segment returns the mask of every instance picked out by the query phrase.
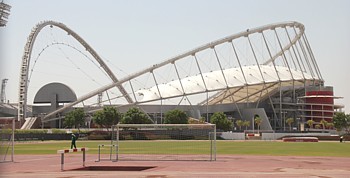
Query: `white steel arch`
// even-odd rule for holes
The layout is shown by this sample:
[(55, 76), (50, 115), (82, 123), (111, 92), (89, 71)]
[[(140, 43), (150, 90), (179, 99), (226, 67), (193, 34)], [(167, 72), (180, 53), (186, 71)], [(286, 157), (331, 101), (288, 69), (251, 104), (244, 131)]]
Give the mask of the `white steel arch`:
[[(24, 53), (22, 59), (22, 64), (20, 70), (19, 93), (18, 119), (24, 119), (26, 116), (27, 97), (28, 83), (28, 74), (29, 70), (28, 70), (31, 58), (32, 49), (34, 45), (37, 36), (44, 27), (48, 26), (52, 27), (55, 26), (65, 31), (79, 42), (94, 58), (101, 66), (107, 74), (112, 80), (114, 82), (118, 82), (117, 78), (104, 62), (94, 49), (82, 38), (79, 35), (62, 23), (57, 22), (53, 21), (43, 21), (45, 22), (38, 23), (32, 30), (27, 40), (26, 44), (24, 48)], [(133, 103), (132, 99), (127, 93), (123, 87), (119, 85), (116, 86), (120, 91), (129, 103)]]
[[(246, 30), (242, 32), (214, 41), (152, 66), (107, 85), (79, 98), (76, 102), (71, 103), (45, 116), (44, 121), (49, 121), (51, 117), (79, 103), (111, 88), (115, 86), (130, 84), (129, 94), (134, 96), (134, 102), (128, 104), (131, 105), (196, 94), (200, 93), (217, 92), (217, 94), (207, 99), (207, 104), (212, 104), (219, 103), (231, 98), (230, 102), (244, 101), (248, 101), (254, 97), (256, 102), (264, 95), (279, 87), (291, 84), (294, 86), (295, 84), (302, 85), (308, 82), (323, 84), (323, 80), (304, 33), (305, 30), (303, 24), (296, 22), (286, 22), (267, 25), (260, 27)], [(239, 64), (239, 67), (225, 69), (219, 59), (216, 48), (224, 44), (232, 45), (232, 49)], [(241, 38), (247, 39), (254, 61), (250, 66), (244, 66), (240, 64), (244, 61), (238, 57), (236, 48), (233, 42)], [(201, 71), (202, 67), (199, 63), (199, 58), (198, 54), (206, 50), (211, 50), (215, 55), (214, 59), (219, 67), (214, 71)], [(194, 62), (199, 71), (196, 76), (180, 76), (178, 68), (178, 63), (188, 58)], [(251, 42), (250, 37), (255, 34), (262, 35), (264, 44), (262, 43), (268, 52), (268, 57), (259, 61), (255, 50)], [(176, 77), (171, 81), (161, 83), (157, 80), (156, 71), (166, 66), (173, 67), (174, 71)], [(151, 76), (154, 86), (143, 89), (137, 89), (135, 90), (131, 81), (141, 76), (147, 74)], [(271, 52), (271, 44), (265, 41), (265, 31), (274, 31), (277, 51)], [(285, 29), (288, 38), (287, 42), (283, 43), (275, 29)], [(291, 36), (286, 28), (294, 30), (295, 35)], [(243, 92), (246, 91), (245, 96), (238, 95), (238, 92)], [(135, 94), (139, 94), (144, 98), (138, 99)], [(235, 94), (239, 98), (232, 98)], [(185, 89), (190, 87), (192, 91)]]

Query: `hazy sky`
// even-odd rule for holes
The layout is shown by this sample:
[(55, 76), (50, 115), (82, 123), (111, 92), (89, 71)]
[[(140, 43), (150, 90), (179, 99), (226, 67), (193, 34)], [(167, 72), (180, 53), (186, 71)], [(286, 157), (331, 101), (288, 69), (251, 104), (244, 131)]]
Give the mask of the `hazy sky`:
[[(144, 68), (214, 40), (252, 28), (268, 24), (287, 21), (297, 21), (303, 23), (306, 28), (306, 33), (319, 67), (327, 85), (334, 86), (335, 95), (345, 97), (335, 102), (346, 105), (345, 111), (350, 114), (350, 82), (349, 78), (350, 54), (350, 0), (292, 0), (288, 1), (274, 0), (222, 0), (218, 1), (210, 0), (186, 0), (166, 1), (162, 0), (134, 1), (103, 0), (99, 1), (85, 0), (32, 0), (28, 1), (22, 0), (4, 0), (12, 6), (9, 22), (5, 28), (0, 28), (0, 58), (1, 63), (0, 78), (9, 78), (6, 90), (6, 98), (12, 102), (17, 102), (18, 84), (21, 60), (26, 40), (32, 28), (39, 22), (43, 20), (55, 20), (65, 24), (81, 36), (100, 54), (128, 73), (136, 72)], [(31, 80), (40, 80), (39, 76)]]

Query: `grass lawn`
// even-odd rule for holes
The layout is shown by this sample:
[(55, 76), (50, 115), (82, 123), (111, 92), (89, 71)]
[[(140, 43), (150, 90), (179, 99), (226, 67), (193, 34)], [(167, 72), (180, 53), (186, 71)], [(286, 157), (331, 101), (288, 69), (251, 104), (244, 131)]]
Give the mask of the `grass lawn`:
[[(217, 142), (217, 155), (257, 155), (290, 156), (327, 156), (350, 157), (350, 143), (328, 142), (319, 142), (309, 143), (297, 142), (293, 143), (289, 142), (271, 141), (225, 141), (221, 140)], [(141, 143), (138, 141), (125, 141), (120, 144), (120, 153), (123, 154), (133, 153), (134, 149), (142, 148), (142, 150), (137, 153), (153, 152), (157, 148), (160, 154), (168, 154), (172, 153), (181, 154), (208, 154), (209, 147), (209, 143), (201, 141), (172, 141), (168, 142), (164, 141), (144, 141)], [(46, 141), (40, 142), (15, 143), (15, 154), (56, 154), (57, 150), (70, 148), (70, 141)], [(87, 141), (77, 140), (77, 147), (88, 147), (89, 149), (88, 153), (93, 154), (98, 154), (98, 144), (110, 144), (110, 141)], [(202, 148), (196, 150), (192, 149), (193, 145), (193, 142), (195, 142), (196, 147)], [(178, 147), (179, 144), (174, 144), (181, 142), (181, 146)]]
[(217, 141), (217, 154), (228, 154), (251, 155), (257, 155), (290, 156), (331, 156), (346, 157), (350, 157), (350, 143), (328, 142), (312, 142), (308, 143), (304, 142), (283, 142), (255, 141), (235, 142), (223, 141), (225, 142)]

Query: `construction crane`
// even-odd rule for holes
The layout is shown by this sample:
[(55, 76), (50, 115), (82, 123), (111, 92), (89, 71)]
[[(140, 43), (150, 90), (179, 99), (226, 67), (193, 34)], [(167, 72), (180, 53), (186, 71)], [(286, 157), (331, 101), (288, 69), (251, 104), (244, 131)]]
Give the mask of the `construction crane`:
[(2, 82), (1, 88), (1, 92), (0, 96), (1, 100), (0, 102), (2, 105), (5, 101), (6, 103), (6, 97), (5, 90), (6, 84), (8, 80), (9, 79), (3, 79)]

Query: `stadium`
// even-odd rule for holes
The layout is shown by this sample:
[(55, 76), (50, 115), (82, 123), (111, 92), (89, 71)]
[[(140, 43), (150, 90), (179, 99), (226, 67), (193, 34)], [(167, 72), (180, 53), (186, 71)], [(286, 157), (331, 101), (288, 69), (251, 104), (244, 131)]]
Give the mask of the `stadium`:
[[(2, 102), (1, 107), (1, 115), (16, 117), (21, 122), (22, 128), (35, 128), (35, 122), (42, 122), (41, 127), (62, 128), (63, 115), (75, 107), (83, 107), (86, 112), (92, 113), (108, 105), (116, 106), (120, 112), (125, 112), (128, 108), (137, 106), (149, 116), (155, 124), (163, 123), (164, 113), (175, 108), (185, 111), (192, 118), (198, 119), (204, 118), (208, 123), (212, 114), (216, 112), (223, 112), (233, 121), (237, 120), (252, 121), (247, 130), (254, 130), (254, 118), (257, 114), (262, 120), (261, 130), (270, 131), (287, 131), (286, 119), (293, 118), (297, 121), (293, 123), (294, 130), (304, 131), (307, 120), (313, 120), (315, 125), (324, 120), (331, 122), (335, 112), (340, 111), (344, 106), (335, 104), (335, 100), (341, 98), (333, 95), (333, 86), (326, 86), (306, 35), (304, 25), (298, 22), (287, 22), (272, 24), (246, 30), (208, 43), (134, 73), (121, 77), (117, 76), (95, 50), (78, 34), (62, 23), (53, 21), (45, 21), (37, 24), (30, 33), (26, 43), (20, 68), (19, 99), (18, 105)], [(78, 44), (103, 71), (109, 78), (110, 82), (84, 95), (78, 97), (69, 84), (61, 83), (46, 83), (35, 95), (33, 103), (28, 103), (28, 93), (30, 74), (35, 63), (46, 47), (39, 48), (36, 44), (41, 32), (47, 29), (53, 28), (64, 32)], [(55, 42), (55, 45), (65, 45), (72, 48), (77, 47), (61, 42)], [(103, 93), (109, 99), (102, 99)], [(96, 101), (86, 105), (89, 100)], [(41, 106), (45, 103), (50, 105)], [(235, 125), (232, 130), (237, 129)], [(147, 62), (146, 58), (143, 62)]]
[[(283, 177), (287, 175), (294, 177), (348, 177), (350, 170), (347, 164), (350, 160), (348, 128), (340, 131), (340, 116), (349, 117), (342, 111), (344, 106), (336, 103), (346, 88), (345, 66), (348, 46), (344, 37), (349, 12), (344, 9), (350, 3), (340, 2), (319, 3), (315, 8), (315, 2), (300, 3), (232, 2), (161, 2), (105, 2), (101, 3), (76, 1), (34, 2), (11, 1), (11, 6), (2, 0), (0, 4), (0, 32), (4, 38), (0, 42), (0, 48), (6, 49), (0, 53), (1, 80), (0, 107), (0, 170), (2, 177), (157, 177)], [(47, 16), (58, 21), (39, 21)], [(296, 21), (282, 22), (291, 18)], [(324, 11), (332, 7), (333, 11)]]

